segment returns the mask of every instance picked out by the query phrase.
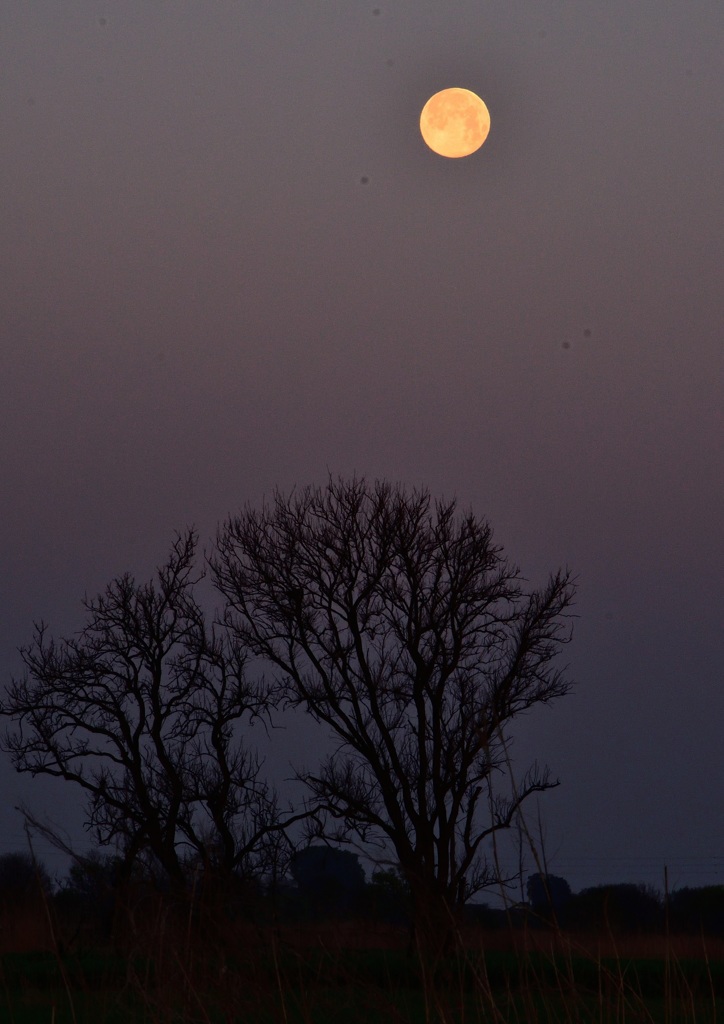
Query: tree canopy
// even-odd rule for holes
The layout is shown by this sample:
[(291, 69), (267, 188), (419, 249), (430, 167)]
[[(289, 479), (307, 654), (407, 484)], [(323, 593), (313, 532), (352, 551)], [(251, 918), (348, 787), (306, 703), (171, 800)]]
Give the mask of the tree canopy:
[[(513, 825), (528, 797), (558, 784), (537, 762), (514, 778), (509, 748), (512, 726), (519, 715), (563, 697), (570, 684), (557, 656), (570, 637), (569, 612), (576, 588), (569, 571), (558, 570), (540, 588), (531, 587), (494, 542), (490, 523), (450, 501), (433, 501), (430, 492), (353, 478), (276, 496), (272, 503), (231, 516), (220, 529), (209, 563), (213, 582), (224, 601), (223, 611), (209, 624), (197, 596), (196, 531), (180, 534), (152, 580), (140, 585), (129, 573), (116, 579), (97, 598), (85, 601), (86, 623), (75, 636), (54, 640), (41, 622), (31, 644), (21, 649), (26, 675), (10, 682), (0, 713), (13, 723), (2, 742), (19, 771), (61, 777), (86, 792), (88, 825), (100, 843), (116, 847), (127, 870), (143, 859), (180, 887), (190, 863), (234, 875), (278, 871), (280, 849), (291, 850), (287, 827), (305, 818), (309, 837), (376, 845), (380, 863), (397, 863), (410, 892), (416, 928), (424, 943), (448, 933), (456, 913), (471, 896), (500, 877), (489, 856), (490, 840)], [(337, 739), (332, 754), (297, 771), (309, 794), (304, 807), (282, 814), (243, 731), (256, 717), (268, 722), (279, 702), (307, 713)]]
[(319, 766), (299, 771), (323, 816), (319, 830), (343, 839), (352, 836), (392, 848), (411, 887), (420, 932), (438, 935), (456, 907), (497, 877), (485, 855), (485, 841), (512, 824), (526, 798), (557, 783), (536, 763), (517, 781), (509, 777), (509, 726), (521, 713), (564, 696), (570, 686), (556, 656), (571, 634), (566, 616), (574, 595), (574, 583), (568, 571), (556, 571), (540, 589), (526, 588), (520, 572), (493, 542), (491, 525), (471, 512), (460, 512), (455, 501), (433, 501), (427, 490), (408, 491), (388, 483), (330, 479), (326, 487), (276, 494), (272, 504), (231, 517), (220, 530), (211, 563), (213, 579), (227, 602), (226, 622), (240, 644), (275, 666), (288, 703), (304, 709), (337, 736), (338, 748)]
[(0, 714), (15, 723), (2, 740), (18, 771), (61, 778), (78, 786), (87, 795), (87, 823), (100, 844), (118, 846), (128, 867), (143, 857), (175, 884), (182, 885), (185, 857), (193, 856), (228, 872), (250, 871), (273, 852), (283, 827), (273, 794), (261, 776), (258, 756), (245, 745), (237, 727), (268, 714), (271, 698), (267, 688), (246, 676), (246, 651), (225, 630), (209, 627), (194, 591), (200, 575), (194, 566), (198, 535), (191, 530), (177, 537), (167, 559), (150, 582), (139, 584), (129, 573), (112, 581), (98, 598), (83, 601), (88, 620), (76, 636), (55, 640), (42, 623), (36, 626), (33, 642), (20, 650), (27, 671), (22, 678), (13, 679), (0, 706)]

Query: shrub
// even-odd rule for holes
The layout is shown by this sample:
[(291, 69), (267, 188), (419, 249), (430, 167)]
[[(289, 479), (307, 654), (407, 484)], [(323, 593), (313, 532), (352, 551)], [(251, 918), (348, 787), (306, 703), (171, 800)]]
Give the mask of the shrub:
[(661, 929), (663, 922), (663, 908), (660, 894), (648, 886), (630, 883), (597, 886), (585, 889), (570, 898), (567, 906), (566, 917), (567, 923), (574, 927), (621, 932), (652, 931)]

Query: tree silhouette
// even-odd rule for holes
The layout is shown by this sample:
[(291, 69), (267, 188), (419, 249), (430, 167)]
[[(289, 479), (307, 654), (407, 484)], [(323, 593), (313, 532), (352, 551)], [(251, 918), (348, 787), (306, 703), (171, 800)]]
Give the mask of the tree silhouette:
[(53, 886), (49, 875), (45, 867), (34, 859), (31, 854), (24, 852), (12, 852), (0, 855), (0, 909), (6, 910), (39, 903), (42, 899), (50, 896)]
[(197, 535), (192, 529), (176, 538), (167, 561), (158, 568), (155, 579), (141, 586), (128, 574), (114, 580), (98, 598), (84, 601), (88, 621), (76, 636), (57, 641), (49, 637), (45, 624), (36, 626), (33, 642), (20, 650), (27, 674), (11, 682), (0, 713), (14, 723), (2, 742), (18, 771), (59, 777), (75, 784), (87, 794), (87, 823), (101, 845), (117, 845), (128, 869), (143, 856), (175, 886), (184, 887), (184, 856), (192, 854), (227, 871), (250, 871), (263, 866), (265, 852), (284, 828), (273, 795), (260, 777), (259, 759), (238, 739), (238, 725), (267, 713), (271, 701), (268, 689), (247, 679), (244, 650), (222, 630), (208, 628), (193, 592), (200, 575), (193, 570)]
[(529, 903), (535, 915), (543, 920), (549, 921), (553, 919), (561, 924), (561, 916), (572, 895), (570, 885), (565, 879), (558, 876), (536, 872), (528, 877), (526, 888)]
[(490, 525), (469, 512), (459, 516), (455, 501), (433, 503), (430, 494), (352, 478), (286, 495), (277, 492), (272, 507), (249, 508), (229, 519), (219, 533), (211, 562), (214, 581), (227, 601), (227, 621), (240, 642), (276, 666), (289, 704), (302, 707), (339, 738), (338, 750), (318, 769), (298, 773), (326, 814), (318, 828), (339, 839), (377, 840), (393, 849), (412, 891), (417, 940), (424, 948), (437, 948), (450, 933), (453, 914), (472, 895), (497, 877), (484, 856), (484, 842), (497, 832), (510, 827), (526, 797), (557, 784), (535, 763), (516, 785), (509, 777), (508, 726), (519, 714), (564, 695), (569, 687), (554, 658), (570, 636), (564, 620), (575, 591), (569, 572), (557, 572), (542, 589), (524, 592), (521, 574), (493, 543)]
[(290, 872), (296, 883), (302, 896), (316, 913), (337, 915), (349, 913), (359, 904), (365, 887), (365, 875), (357, 855), (348, 850), (342, 850), (327, 846), (318, 845), (304, 848), (294, 853), (290, 861)]
[(617, 883), (594, 886), (582, 890), (570, 898), (566, 911), (566, 919), (572, 926), (595, 929), (600, 931), (641, 932), (652, 931), (662, 927), (664, 910), (660, 894), (647, 885), (631, 883)]
[(669, 911), (671, 927), (678, 931), (712, 935), (724, 935), (724, 884), (694, 888), (686, 887), (674, 891), (669, 898)]

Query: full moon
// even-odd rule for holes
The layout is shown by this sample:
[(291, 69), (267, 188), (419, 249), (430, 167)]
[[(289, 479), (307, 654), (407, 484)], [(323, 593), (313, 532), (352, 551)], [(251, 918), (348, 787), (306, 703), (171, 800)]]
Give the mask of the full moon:
[(463, 157), (471, 154), (482, 146), (490, 130), (490, 115), (487, 107), (481, 98), (471, 91), (463, 88), (447, 88), (433, 95), (425, 104), (420, 115), (420, 131), (427, 146), (440, 155), (451, 158)]

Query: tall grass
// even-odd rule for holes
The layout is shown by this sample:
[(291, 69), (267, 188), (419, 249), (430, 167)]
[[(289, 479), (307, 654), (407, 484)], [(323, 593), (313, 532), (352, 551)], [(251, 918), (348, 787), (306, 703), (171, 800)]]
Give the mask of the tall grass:
[(368, 921), (278, 927), (226, 921), (159, 900), (132, 907), (121, 942), (123, 953), (95, 950), (2, 956), (0, 1021), (16, 1024), (54, 1023), (137, 1024), (353, 1024), (368, 1022), (399, 1024), (615, 1024), (716, 1024), (724, 1012), (724, 944), (699, 936), (568, 933), (555, 927), (486, 932), (468, 926), (458, 929), (458, 951), (429, 964), (408, 953), (406, 930), (376, 926)]

